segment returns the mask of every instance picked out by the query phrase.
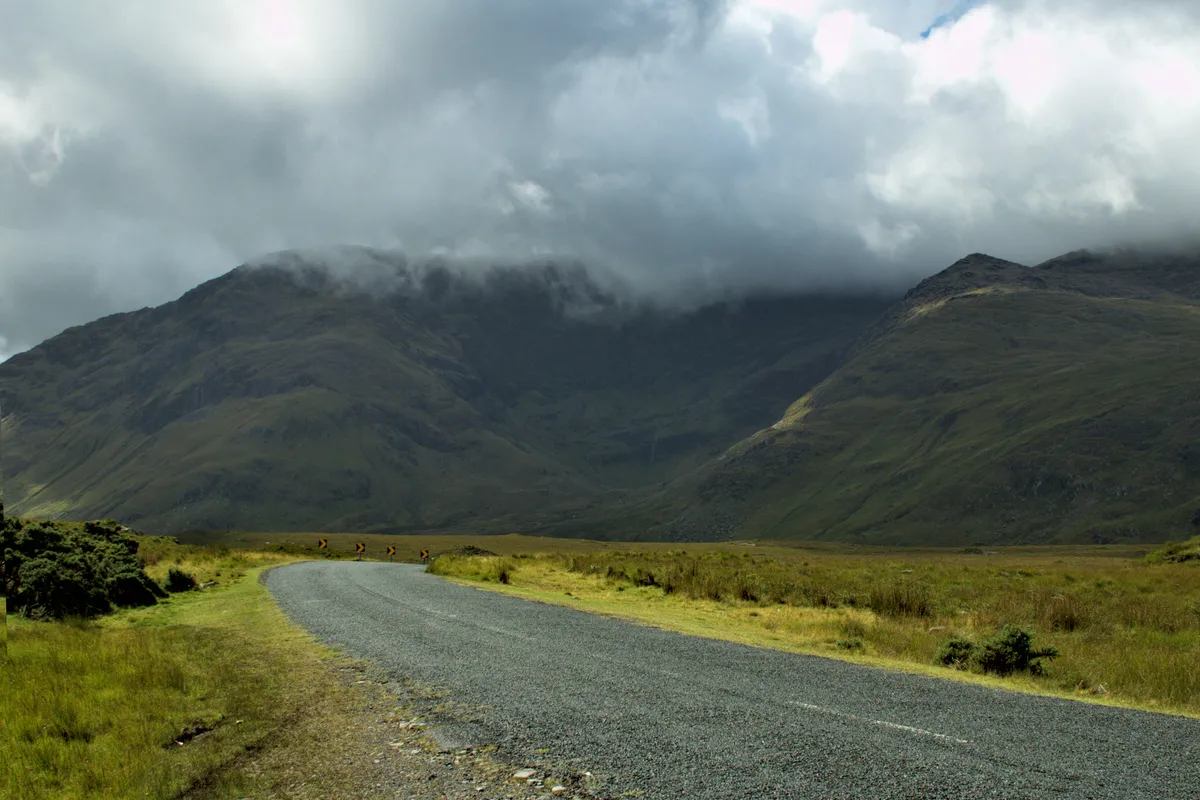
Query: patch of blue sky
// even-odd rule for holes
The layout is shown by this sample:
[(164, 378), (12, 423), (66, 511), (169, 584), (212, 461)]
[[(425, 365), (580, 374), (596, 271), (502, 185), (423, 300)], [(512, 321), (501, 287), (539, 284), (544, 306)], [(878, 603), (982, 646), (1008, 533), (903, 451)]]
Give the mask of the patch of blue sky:
[(921, 38), (928, 38), (934, 30), (953, 24), (974, 8), (985, 4), (986, 0), (958, 0), (955, 6), (949, 11), (939, 16), (920, 34)]

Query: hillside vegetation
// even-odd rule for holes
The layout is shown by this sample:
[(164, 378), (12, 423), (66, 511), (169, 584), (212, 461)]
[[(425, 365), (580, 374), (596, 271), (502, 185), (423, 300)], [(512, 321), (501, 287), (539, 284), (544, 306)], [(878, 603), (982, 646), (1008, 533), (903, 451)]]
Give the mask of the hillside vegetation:
[(1074, 253), (1031, 268), (976, 254), (927, 279), (894, 304), (873, 297), (763, 296), (669, 313), (600, 286), (580, 270), (558, 265), (492, 269), (475, 276), (355, 250), (357, 283), (292, 254), (262, 266), (240, 268), (162, 307), (109, 318), (69, 331), (0, 366), (14, 508), (29, 516), (108, 517), (159, 533), (197, 530), (509, 533), (629, 540), (789, 539), (932, 545), (1145, 542), (1187, 538), (1200, 526), (1200, 258), (1173, 252)]
[(846, 364), (800, 399), (775, 424), (740, 443), (677, 488), (649, 499), (643, 523), (675, 513), (666, 524), (646, 524), (645, 536), (669, 539), (766, 537), (932, 545), (1160, 541), (1195, 532), (1200, 522), (1200, 317), (1200, 260), (1165, 256), (1076, 254), (1030, 269), (982, 256), (971, 257), (918, 286), (869, 333)]
[(411, 265), (376, 251), (352, 251), (361, 280), (354, 284), (296, 255), (285, 254), (267, 264), (237, 269), (159, 308), (110, 317), (66, 332), (0, 365), (11, 506), (26, 516), (83, 519), (112, 516), (133, 527), (162, 533), (198, 529), (405, 531), (435, 528), (508, 532), (529, 523), (533, 515), (570, 504), (553, 518), (569, 519), (580, 507), (680, 476), (778, 417), (791, 401), (832, 372), (845, 350), (887, 305), (880, 298), (785, 296), (715, 304), (688, 311), (666, 311), (603, 290), (577, 269), (552, 265), (492, 270), (472, 277), (435, 265)]

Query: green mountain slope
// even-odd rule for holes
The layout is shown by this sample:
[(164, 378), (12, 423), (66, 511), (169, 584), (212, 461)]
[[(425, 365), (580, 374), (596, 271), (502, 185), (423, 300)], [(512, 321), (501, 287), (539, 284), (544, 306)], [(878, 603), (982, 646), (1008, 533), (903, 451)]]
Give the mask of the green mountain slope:
[(734, 535), (853, 541), (881, 544), (931, 544), (1159, 541), (1193, 532), (1200, 523), (1200, 258), (1148, 253), (1090, 254), (1082, 251), (1030, 269), (980, 255), (969, 257), (916, 287), (863, 337), (848, 362), (792, 405), (783, 417), (672, 487), (647, 497), (619, 523), (638, 535), (661, 538), (721, 538)]
[(473, 279), (440, 267), (413, 268), (382, 252), (353, 252), (366, 285), (353, 285), (286, 253), (270, 267), (240, 268), (162, 307), (113, 316), (66, 332), (0, 365), (0, 395), (6, 415), (4, 465), (10, 509), (22, 515), (81, 519), (113, 516), (142, 529), (375, 530), (445, 529), (506, 531), (534, 519), (569, 519), (588, 505), (616, 504), (634, 489), (682, 476), (779, 416), (789, 403), (832, 372), (847, 348), (887, 305), (881, 298), (779, 297), (711, 305), (684, 314), (622, 301), (575, 269), (553, 265), (494, 270)]

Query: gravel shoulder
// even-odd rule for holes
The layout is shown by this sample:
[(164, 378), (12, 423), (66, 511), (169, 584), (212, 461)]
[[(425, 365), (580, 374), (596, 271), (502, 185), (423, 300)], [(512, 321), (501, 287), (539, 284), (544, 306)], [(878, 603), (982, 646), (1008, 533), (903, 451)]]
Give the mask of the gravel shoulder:
[[(235, 796), (249, 798), (288, 798), (292, 800), (489, 800), (538, 800), (547, 796), (590, 798), (587, 775), (554, 774), (541, 759), (534, 759), (532, 765), (516, 767), (498, 760), (493, 746), (468, 746), (427, 725), (431, 719), (446, 719), (447, 711), (441, 693), (409, 683), (400, 683), (365, 662), (349, 662), (335, 667), (341, 691), (329, 702), (318, 700), (321, 707), (302, 719), (278, 741), (258, 751), (246, 753), (235, 767), (244, 784)], [(214, 793), (202, 784), (183, 796), (182, 800), (211, 797)], [(563, 791), (556, 795), (552, 790), (560, 785)]]
[[(549, 796), (553, 783), (563, 783), (563, 796), (614, 797), (636, 792), (647, 798), (1200, 798), (1200, 721), (1014, 693), (678, 634), (444, 582), (409, 564), (309, 562), (272, 570), (266, 585), (287, 614), (321, 639), (373, 664), (384, 682), (429, 697), (420, 718), (429, 724), (443, 770), (482, 758), (494, 766), (496, 782), (473, 796)], [(551, 780), (540, 786), (511, 780), (512, 766), (528, 766)], [(382, 776), (379, 796), (458, 796), (417, 794)], [(465, 771), (454, 786), (465, 791), (471, 778)]]

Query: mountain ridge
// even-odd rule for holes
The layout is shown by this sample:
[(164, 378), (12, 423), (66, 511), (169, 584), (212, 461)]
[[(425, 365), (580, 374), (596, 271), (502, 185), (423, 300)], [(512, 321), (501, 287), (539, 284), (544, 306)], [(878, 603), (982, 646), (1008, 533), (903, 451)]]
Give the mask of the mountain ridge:
[(1187, 533), (1200, 505), (1200, 378), (1181, 365), (1200, 363), (1200, 259), (1185, 252), (1078, 251), (1029, 267), (975, 252), (920, 282), (901, 297), (814, 295), (753, 296), (670, 311), (592, 281), (580, 266), (543, 263), (464, 275), (441, 262), (412, 266), (360, 248), (372, 259), (370, 280), (357, 282), (293, 255), (234, 270), (164, 305), (74, 328), (0, 367), (18, 488), (14, 510), (40, 515), (111, 516), (164, 532), (198, 528), (509, 532), (634, 539), (796, 538), (903, 544), (1156, 541)]
[[(122, 517), (131, 523), (166, 531), (195, 527), (356, 527), (393, 530), (487, 523), (530, 507), (623, 490), (647, 480), (667, 478), (764, 423), (794, 395), (825, 375), (852, 336), (885, 304), (876, 298), (752, 298), (672, 312), (626, 302), (588, 281), (581, 271), (547, 264), (526, 270), (503, 268), (467, 279), (435, 266), (408, 284), (415, 291), (372, 293), (317, 270), (299, 274), (270, 264), (233, 270), (158, 308), (114, 316), (67, 331), (0, 367), (13, 434), (14, 509), (25, 514)], [(373, 504), (373, 510), (348, 514), (346, 507)]]
[[(921, 282), (856, 341), (846, 362), (775, 422), (700, 469), (678, 497), (659, 500), (684, 510), (672, 525), (658, 526), (651, 535), (663, 538), (722, 538), (729, 535), (828, 538), (876, 543), (997, 544), (1053, 542), (1154, 541), (1193, 533), (1200, 496), (1200, 374), (1182, 368), (1200, 358), (1200, 259), (1188, 255), (1077, 251), (1031, 268), (976, 253)], [(821, 498), (800, 484), (818, 477), (841, 482), (831, 498)], [(1107, 459), (1143, 470), (1145, 483), (1123, 482)], [(815, 530), (802, 530), (797, 516), (820, 519)], [(875, 425), (872, 437), (854, 436), (854, 427)], [(987, 431), (963, 432), (970, 421)], [(1029, 398), (1054, 402), (1035, 407)], [(966, 457), (963, 448), (988, 456)], [(1140, 493), (1142, 508), (1128, 501)]]

